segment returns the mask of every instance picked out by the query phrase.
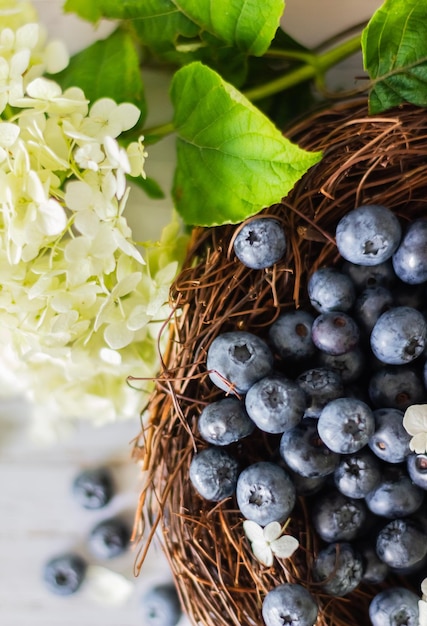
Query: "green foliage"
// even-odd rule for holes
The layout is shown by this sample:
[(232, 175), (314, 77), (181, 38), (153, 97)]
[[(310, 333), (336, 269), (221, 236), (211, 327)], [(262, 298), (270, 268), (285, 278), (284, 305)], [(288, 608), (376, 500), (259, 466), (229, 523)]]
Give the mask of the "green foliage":
[(362, 36), (362, 44), (365, 68), (373, 82), (369, 97), (370, 113), (378, 113), (407, 102), (420, 106), (427, 106), (427, 3), (423, 0), (386, 0), (382, 6), (372, 17)]
[(172, 84), (171, 96), (175, 109), (174, 123), (178, 134), (177, 148), (178, 162), (174, 185), (174, 195), (177, 209), (187, 224), (209, 225), (238, 222), (285, 196), (304, 173), (320, 159), (320, 153), (307, 153), (283, 137), (269, 119), (265, 116), (240, 93), (212, 70), (197, 62), (180, 69), (175, 75)]
[(109, 97), (118, 102), (132, 102), (140, 108), (141, 112), (140, 123), (144, 121), (146, 114), (146, 105), (138, 55), (133, 41), (130, 35), (119, 28), (105, 39), (98, 41), (71, 58), (69, 66), (61, 73), (54, 76), (64, 89), (71, 86), (80, 86), (92, 103), (102, 97)]

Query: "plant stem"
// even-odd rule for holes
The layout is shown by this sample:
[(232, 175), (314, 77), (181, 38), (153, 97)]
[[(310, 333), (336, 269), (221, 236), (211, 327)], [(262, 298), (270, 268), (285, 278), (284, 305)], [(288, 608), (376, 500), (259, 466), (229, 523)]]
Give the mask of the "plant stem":
[(263, 85), (258, 86), (244, 92), (244, 94), (249, 100), (254, 101), (273, 95), (296, 85), (324, 74), (329, 69), (341, 61), (360, 50), (361, 42), (361, 36), (359, 34), (336, 47), (318, 56), (313, 55), (311, 63), (306, 64), (296, 68), (288, 73)]
[[(360, 50), (361, 44), (361, 35), (358, 34), (330, 50), (319, 55), (307, 53), (303, 53), (305, 63), (280, 77), (271, 81), (243, 92), (243, 93), (249, 100), (254, 101), (270, 96), (306, 81), (313, 79), (320, 79), (327, 71), (338, 63)], [(169, 122), (151, 128), (143, 129), (142, 133), (147, 139), (147, 145), (151, 143), (155, 143), (163, 137), (173, 133), (175, 129), (173, 122)]]

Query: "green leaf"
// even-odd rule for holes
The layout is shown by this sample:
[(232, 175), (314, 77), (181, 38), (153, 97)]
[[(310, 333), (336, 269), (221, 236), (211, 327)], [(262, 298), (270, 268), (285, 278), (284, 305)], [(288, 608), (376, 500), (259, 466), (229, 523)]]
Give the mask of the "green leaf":
[(280, 18), (283, 12), (284, 6), (283, 0), (264, 0), (260, 2), (253, 2), (246, 0), (173, 0), (174, 4), (188, 17), (203, 29), (209, 32), (227, 44), (252, 55), (261, 56), (268, 48), (279, 26)]
[(92, 0), (90, 3), (86, 0), (67, 0), (64, 4), (63, 8), (65, 12), (75, 13), (82, 18), (95, 23), (102, 17), (102, 13), (98, 4), (97, 0)]
[(71, 58), (69, 66), (59, 74), (55, 74), (55, 79), (60, 83), (63, 89), (72, 86), (78, 86), (83, 89), (88, 99), (92, 102), (102, 97), (109, 97), (118, 102), (132, 102), (140, 108), (141, 116), (139, 123), (144, 121), (146, 113), (146, 106), (138, 56), (131, 36), (119, 28), (107, 38), (96, 42)]
[(305, 172), (321, 158), (321, 154), (306, 152), (282, 136), (273, 123), (232, 86), (224, 81), (217, 73), (198, 61), (180, 69), (175, 75), (172, 83), (171, 96), (174, 107), (174, 122), (177, 133), (177, 166), (174, 183), (173, 193), (177, 209), (186, 224), (209, 226), (226, 223), (236, 223), (258, 212), (264, 207), (278, 201), (288, 193)]
[(362, 45), (364, 66), (373, 82), (369, 97), (370, 113), (378, 113), (407, 102), (420, 106), (427, 106), (427, 2), (423, 0), (386, 0), (373, 16), (362, 34)]

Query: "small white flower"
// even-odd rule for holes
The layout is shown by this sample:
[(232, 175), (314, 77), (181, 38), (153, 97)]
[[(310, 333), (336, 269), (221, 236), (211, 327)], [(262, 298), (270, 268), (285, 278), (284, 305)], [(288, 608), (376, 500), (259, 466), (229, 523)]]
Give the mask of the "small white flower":
[(243, 523), (245, 533), (251, 543), (252, 548), (254, 555), (260, 562), (268, 567), (272, 566), (273, 562), (275, 556), (279, 558), (289, 558), (299, 546), (298, 540), (290, 535), (283, 535), (286, 525), (282, 527), (280, 523), (276, 521), (267, 524), (264, 528), (255, 522), (250, 520), (245, 520)]
[(420, 599), (418, 603), (419, 611), (419, 626), (427, 626), (427, 577), (421, 582), (421, 590), (422, 596), (421, 601)]
[(410, 444), (410, 449), (418, 454), (427, 453), (427, 404), (418, 404), (416, 405), (411, 405), (406, 409), (403, 420), (403, 425), (406, 430), (412, 437)]

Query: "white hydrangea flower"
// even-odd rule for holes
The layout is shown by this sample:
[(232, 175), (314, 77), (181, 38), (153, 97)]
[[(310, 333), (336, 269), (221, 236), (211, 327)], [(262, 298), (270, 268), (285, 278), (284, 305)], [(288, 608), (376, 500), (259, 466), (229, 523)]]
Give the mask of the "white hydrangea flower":
[[(29, 4), (15, 0), (0, 0), (0, 285), (0, 339), (0, 393), (23, 391), (34, 405), (34, 429), (42, 438), (67, 431), (67, 422), (77, 418), (90, 418), (99, 424), (123, 417), (135, 417), (144, 401), (140, 391), (151, 391), (152, 380), (159, 368), (159, 329), (169, 315), (168, 292), (186, 245), (187, 237), (179, 234), (180, 224), (176, 219), (166, 227), (159, 242), (137, 247), (124, 214), (129, 193), (126, 176), (144, 176), (145, 151), (142, 137), (125, 149), (116, 141), (120, 134), (134, 126), (141, 113), (131, 102), (118, 104), (107, 97), (91, 104), (77, 86), (63, 91), (55, 81), (44, 77), (43, 72), (61, 70), (68, 62), (68, 54), (59, 42), (49, 42)], [(141, 379), (140, 389), (134, 389), (126, 382), (129, 375)]]
[(289, 558), (299, 546), (298, 540), (290, 535), (283, 535), (287, 525), (283, 526), (278, 522), (274, 521), (266, 525), (264, 528), (255, 522), (250, 520), (245, 520), (243, 523), (244, 531), (250, 542), (254, 555), (260, 562), (268, 567), (272, 567), (274, 560), (274, 556), (281, 558)]
[(423, 454), (427, 452), (427, 404), (420, 404), (416, 405), (411, 405), (406, 409), (403, 420), (403, 425), (408, 433), (413, 436), (409, 444), (411, 450), (419, 454)]

